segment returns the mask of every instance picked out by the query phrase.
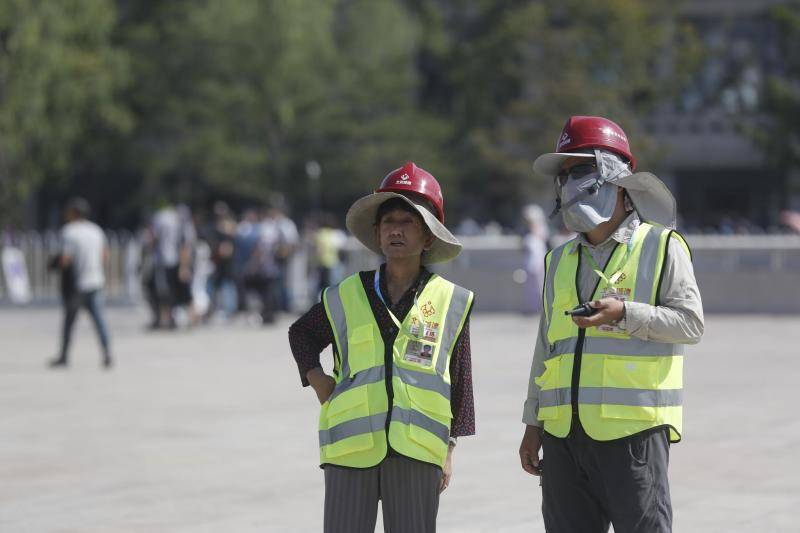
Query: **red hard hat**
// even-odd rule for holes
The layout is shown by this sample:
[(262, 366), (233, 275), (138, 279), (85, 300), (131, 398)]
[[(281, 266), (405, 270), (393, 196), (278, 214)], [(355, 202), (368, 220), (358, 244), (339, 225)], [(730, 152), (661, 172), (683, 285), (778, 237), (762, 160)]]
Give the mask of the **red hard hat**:
[(632, 171), (636, 166), (636, 161), (631, 152), (626, 134), (619, 125), (606, 118), (590, 116), (572, 116), (567, 121), (557, 142), (556, 153), (572, 152), (580, 149), (595, 148), (606, 149), (623, 157), (630, 163)]
[(383, 180), (380, 186), (375, 192), (393, 192), (406, 195), (419, 195), (430, 203), (435, 210), (435, 217), (444, 224), (443, 198), (440, 185), (432, 175), (412, 162), (408, 162), (401, 167), (390, 172)]

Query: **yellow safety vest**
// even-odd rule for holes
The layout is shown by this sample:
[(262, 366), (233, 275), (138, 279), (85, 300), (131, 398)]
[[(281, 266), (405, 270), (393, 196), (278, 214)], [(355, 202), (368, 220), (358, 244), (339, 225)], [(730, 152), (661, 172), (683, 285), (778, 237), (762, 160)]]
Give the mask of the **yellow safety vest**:
[[(319, 420), (320, 463), (363, 468), (376, 466), (387, 454), (387, 444), (403, 455), (443, 467), (446, 459), (451, 421), (449, 361), (473, 300), (473, 293), (436, 275), (432, 276), (417, 299), (417, 304), (405, 317), (392, 349), (391, 369), (386, 367), (384, 344), (359, 274), (354, 274), (338, 285), (324, 290), (323, 301), (334, 335), (337, 356), (334, 367), (336, 385), (330, 398), (322, 405)], [(389, 389), (392, 394), (391, 410), (389, 404)]]
[[(564, 311), (578, 306), (577, 273), (583, 253), (580, 246), (571, 241), (547, 253), (544, 295), (545, 319), (549, 321), (547, 333), (549, 347), (544, 372), (534, 380), (540, 386), (538, 417), (544, 424), (544, 430), (557, 437), (566, 437), (570, 431), (573, 416), (577, 415), (587, 434), (595, 440), (606, 441), (620, 438), (659, 426), (669, 427), (670, 442), (680, 441), (682, 428), (682, 383), (683, 345), (641, 340), (618, 331), (602, 331), (598, 328), (579, 329)], [(603, 271), (616, 290), (626, 295), (628, 301), (657, 305), (659, 286), (670, 237), (677, 238), (688, 252), (688, 247), (682, 237), (674, 231), (643, 222), (634, 233), (630, 245), (618, 244)], [(600, 278), (592, 299), (599, 299), (607, 283)]]

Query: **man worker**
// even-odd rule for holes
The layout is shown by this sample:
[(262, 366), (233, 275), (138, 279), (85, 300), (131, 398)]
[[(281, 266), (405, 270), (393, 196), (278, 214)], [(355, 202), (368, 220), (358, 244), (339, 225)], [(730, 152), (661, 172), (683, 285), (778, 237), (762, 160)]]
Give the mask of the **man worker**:
[[(322, 406), (319, 424), (320, 461), (324, 469), (325, 485), (324, 529), (325, 533), (361, 533), (374, 531), (379, 499), (382, 503), (385, 532), (427, 533), (435, 531), (440, 492), (447, 488), (452, 476), (452, 458), (457, 436), (474, 435), (474, 423), (469, 336), (469, 320), (474, 294), (427, 270), (426, 265), (450, 261), (460, 253), (461, 245), (444, 225), (443, 198), (439, 184), (431, 174), (410, 162), (386, 175), (377, 191), (354, 202), (346, 217), (347, 228), (366, 247), (387, 259), (377, 270), (357, 273), (324, 291), (322, 300), (289, 328), (290, 343), (304, 385), (312, 385)], [(319, 353), (331, 343), (335, 354), (333, 376), (325, 374), (319, 364)]]
[(49, 363), (52, 368), (66, 367), (68, 363), (68, 352), (75, 320), (81, 307), (88, 310), (93, 321), (102, 347), (102, 363), (104, 368), (110, 368), (112, 363), (108, 330), (103, 313), (102, 300), (102, 292), (105, 282), (104, 267), (108, 260), (109, 254), (106, 236), (98, 226), (87, 219), (91, 208), (84, 198), (73, 198), (67, 203), (64, 214), (66, 222), (61, 232), (62, 249), (59, 257), (60, 267), (64, 273), (72, 272), (75, 290), (65, 293), (64, 316), (60, 355)]
[[(698, 343), (704, 329), (701, 299), (692, 268), (690, 251), (683, 237), (674, 231), (676, 220), (675, 200), (665, 185), (654, 174), (638, 172), (625, 132), (614, 122), (601, 117), (573, 116), (568, 120), (558, 140), (555, 153), (541, 155), (534, 163), (535, 172), (553, 179), (565, 226), (579, 235), (546, 254), (542, 312), (523, 416), (526, 427), (519, 452), (523, 470), (542, 478), (542, 508), (546, 531), (553, 533), (607, 532), (610, 522), (617, 533), (656, 533), (672, 531), (672, 513), (667, 471), (670, 444), (682, 439), (682, 379), (683, 345)], [(586, 309), (572, 317), (567, 313), (589, 302), (589, 317)]]

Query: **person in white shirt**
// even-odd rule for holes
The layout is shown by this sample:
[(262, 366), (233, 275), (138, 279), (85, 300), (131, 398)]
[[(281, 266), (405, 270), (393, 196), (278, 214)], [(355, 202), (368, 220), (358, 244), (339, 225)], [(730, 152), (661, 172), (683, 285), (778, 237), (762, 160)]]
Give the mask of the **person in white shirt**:
[(60, 355), (49, 363), (52, 368), (66, 367), (68, 363), (68, 353), (73, 327), (79, 310), (82, 306), (88, 310), (93, 321), (101, 344), (103, 355), (102, 363), (105, 368), (110, 368), (112, 364), (108, 331), (103, 313), (102, 302), (102, 290), (105, 284), (104, 267), (108, 260), (108, 248), (105, 234), (97, 225), (87, 220), (90, 209), (88, 202), (81, 198), (75, 198), (69, 201), (65, 209), (66, 222), (61, 232), (62, 248), (60, 258), (60, 268), (65, 271), (71, 266), (76, 290), (66, 299)]
[(190, 209), (184, 205), (174, 205), (166, 203), (153, 215), (152, 226), (154, 241), (154, 269), (151, 283), (157, 314), (151, 328), (155, 329), (164, 328), (173, 330), (176, 326), (174, 313), (175, 307), (188, 306), (191, 322), (195, 324), (199, 318), (194, 311), (191, 290), (193, 275), (193, 258), (197, 237)]
[(290, 290), (288, 277), (289, 265), (291, 259), (298, 247), (299, 243), (299, 235), (296, 224), (288, 217), (280, 207), (274, 207), (269, 210), (269, 215), (274, 221), (277, 227), (279, 239), (278, 246), (276, 250), (276, 260), (278, 268), (277, 292), (278, 310), (285, 312), (290, 312), (292, 308), (292, 295)]

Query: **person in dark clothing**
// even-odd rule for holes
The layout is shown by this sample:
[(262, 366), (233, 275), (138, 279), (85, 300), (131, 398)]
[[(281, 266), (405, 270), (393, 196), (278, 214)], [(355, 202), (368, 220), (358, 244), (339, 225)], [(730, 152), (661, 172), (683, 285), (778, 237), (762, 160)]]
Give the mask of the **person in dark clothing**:
[(260, 223), (254, 223), (254, 229), (255, 241), (248, 259), (243, 268), (243, 282), (246, 296), (247, 292), (252, 291), (256, 292), (260, 300), (261, 306), (260, 314), (263, 325), (274, 323), (275, 319), (276, 301), (275, 294), (279, 277), (279, 268), (276, 258), (276, 251), (279, 241), (276, 224), (272, 218), (264, 215)]
[[(233, 259), (234, 258), (236, 231), (236, 223), (227, 205), (223, 202), (217, 202), (214, 206), (214, 223), (207, 237), (211, 252), (211, 258), (214, 268), (213, 273), (209, 280), (209, 306), (204, 318), (207, 322), (212, 318), (218, 307), (220, 292), (229, 288), (233, 289), (236, 285)], [(232, 313), (234, 309), (225, 309), (225, 311)]]

